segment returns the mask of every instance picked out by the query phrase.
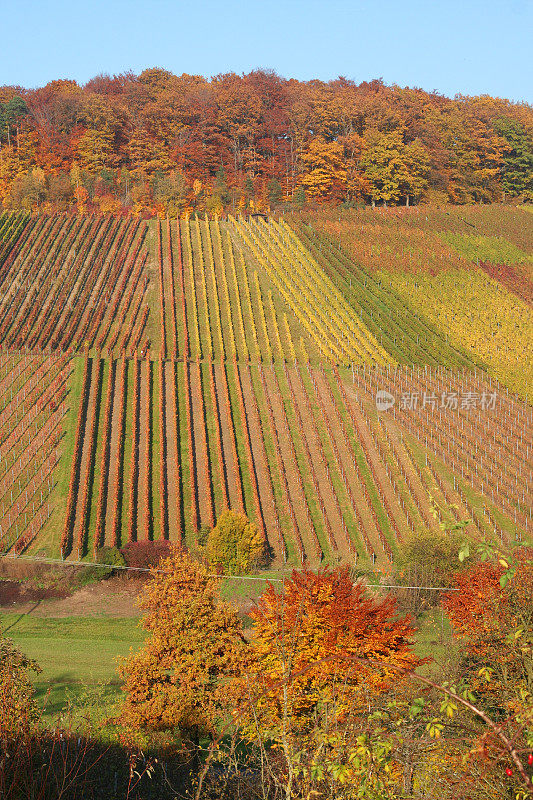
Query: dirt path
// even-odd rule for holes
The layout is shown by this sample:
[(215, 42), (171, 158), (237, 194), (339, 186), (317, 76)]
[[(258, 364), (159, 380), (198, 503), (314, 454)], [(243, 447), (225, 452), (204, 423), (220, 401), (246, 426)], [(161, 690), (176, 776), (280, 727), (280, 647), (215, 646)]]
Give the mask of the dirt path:
[(254, 400), (255, 396), (248, 367), (240, 367), (240, 372), (244, 401), (250, 434), (250, 441), (257, 479), (262, 514), (270, 547), (274, 556), (275, 566), (281, 566), (284, 562), (283, 554), (278, 534), (279, 526), (272, 485), (266, 453), (262, 435), (260, 418)]
[[(137, 597), (144, 583), (144, 579), (134, 578), (127, 578), (122, 575), (84, 587), (65, 597), (33, 598), (31, 592), (23, 592), (15, 602), (0, 605), (0, 613), (14, 613), (42, 618), (87, 617), (140, 617), (142, 613), (137, 604)], [(46, 591), (39, 594), (45, 595)]]

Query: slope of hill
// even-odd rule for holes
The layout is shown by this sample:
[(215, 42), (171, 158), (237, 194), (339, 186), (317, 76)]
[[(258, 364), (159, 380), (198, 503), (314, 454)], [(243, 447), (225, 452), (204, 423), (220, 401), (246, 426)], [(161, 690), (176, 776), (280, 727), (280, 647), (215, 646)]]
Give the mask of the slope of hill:
[[(2, 459), (0, 538), (3, 552), (26, 551), (92, 559), (100, 546), (163, 537), (195, 547), (225, 507), (243, 509), (256, 522), (268, 545), (272, 565), (345, 561), (388, 568), (402, 540), (425, 529), (467, 518), (472, 536), (519, 539), (531, 529), (533, 432), (529, 369), (512, 370), (516, 353), (527, 348), (531, 322), (529, 305), (455, 253), (453, 265), (433, 275), (378, 265), (377, 271), (353, 254), (364, 251), (369, 235), (356, 215), (342, 234), (342, 250), (327, 214), (310, 220), (204, 219), (142, 223), (117, 218), (59, 216), (3, 219), (13, 232), (0, 275), (0, 339), (3, 350), (1, 441), (11, 461)], [(503, 332), (490, 343), (457, 336), (441, 312), (458, 295), (452, 310), (463, 326), (497, 325), (514, 314), (517, 321), (502, 350)], [(528, 252), (526, 238), (511, 214), (508, 252)], [(445, 224), (438, 216), (431, 230), (413, 236), (436, 236), (447, 254), (457, 221), (441, 234), (434, 229)], [(378, 216), (371, 218), (373, 245), (387, 252), (389, 232), (380, 237)], [(46, 515), (38, 516), (46, 496)]]

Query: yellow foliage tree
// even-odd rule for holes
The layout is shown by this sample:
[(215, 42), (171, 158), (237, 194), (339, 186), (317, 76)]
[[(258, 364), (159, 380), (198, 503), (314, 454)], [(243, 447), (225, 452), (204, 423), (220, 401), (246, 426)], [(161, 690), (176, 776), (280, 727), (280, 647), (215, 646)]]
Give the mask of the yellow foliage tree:
[(312, 138), (307, 149), (302, 154), (301, 159), (304, 166), (305, 173), (300, 182), (304, 188), (308, 197), (321, 201), (338, 198), (345, 193), (347, 172), (345, 166), (343, 148), (336, 142), (327, 142), (322, 136)]
[(371, 130), (365, 135), (365, 148), (361, 157), (360, 165), (370, 186), (370, 196), (373, 204), (379, 201), (396, 203), (403, 196), (409, 204), (409, 197), (419, 197), (427, 185), (427, 178), (429, 163), (427, 152), (421, 143), (415, 141), (407, 145), (403, 141), (402, 130), (397, 129), (387, 132)]
[(141, 593), (138, 604), (147, 612), (141, 623), (149, 635), (141, 649), (122, 662), (120, 673), (125, 682), (125, 698), (117, 721), (128, 729), (147, 731), (178, 729), (183, 737), (194, 743), (202, 730), (211, 731), (224, 710), (224, 680), (237, 673), (245, 644), (239, 619), (234, 609), (220, 599), (217, 580), (210, 577), (206, 567), (192, 560), (186, 553), (176, 550), (171, 556), (161, 561)]
[(211, 530), (207, 538), (206, 553), (211, 564), (221, 566), (225, 572), (232, 574), (246, 573), (259, 564), (264, 554), (264, 542), (257, 528), (244, 514), (231, 510), (225, 510), (220, 516), (215, 527)]

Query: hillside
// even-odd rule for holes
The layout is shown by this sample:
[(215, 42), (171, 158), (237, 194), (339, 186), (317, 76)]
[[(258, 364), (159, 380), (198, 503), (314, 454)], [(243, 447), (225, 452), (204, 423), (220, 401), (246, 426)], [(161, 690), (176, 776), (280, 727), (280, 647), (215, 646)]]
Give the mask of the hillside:
[[(0, 534), (3, 552), (93, 559), (100, 546), (164, 537), (194, 547), (225, 507), (244, 509), (265, 537), (271, 566), (348, 562), (386, 570), (394, 560), (399, 542), (420, 531), (469, 519), (468, 531), (477, 538), (520, 539), (530, 531), (533, 501), (532, 460), (533, 313), (531, 307), (533, 217), (526, 211), (493, 207), (467, 209), (386, 211), (302, 214), (287, 219), (242, 217), (142, 220), (112, 216), (4, 214), (0, 220), (0, 415)], [(389, 392), (383, 405), (376, 405), (376, 392)]]

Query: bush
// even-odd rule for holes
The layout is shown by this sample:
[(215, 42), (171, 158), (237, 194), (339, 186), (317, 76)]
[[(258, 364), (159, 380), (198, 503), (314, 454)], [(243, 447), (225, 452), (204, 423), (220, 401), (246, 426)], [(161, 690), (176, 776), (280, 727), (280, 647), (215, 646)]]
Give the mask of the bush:
[(76, 584), (80, 586), (84, 586), (91, 583), (110, 578), (116, 570), (113, 567), (122, 567), (126, 565), (125, 559), (117, 547), (103, 546), (97, 550), (95, 560), (97, 564), (103, 566), (92, 566), (82, 567), (76, 580)]
[(162, 540), (155, 542), (147, 541), (130, 542), (123, 547), (120, 552), (126, 566), (139, 569), (149, 569), (158, 565), (161, 559), (169, 557), (172, 550), (172, 545), (166, 540)]
[(232, 574), (246, 573), (259, 566), (265, 553), (264, 543), (255, 525), (249, 521), (246, 515), (230, 510), (225, 510), (220, 516), (215, 527), (208, 533), (206, 548), (206, 555), (210, 564), (214, 566), (220, 566), (225, 573)]
[(29, 672), (42, 672), (37, 663), (26, 656), (8, 639), (0, 635), (0, 742), (12, 736), (21, 736), (33, 727), (38, 715), (31, 678)]
[[(459, 561), (458, 554), (466, 534), (461, 530), (447, 530), (440, 533), (427, 530), (424, 532), (413, 535), (402, 543), (399, 552), (394, 583), (415, 586), (450, 587), (453, 583), (454, 574), (466, 567)], [(422, 589), (406, 591), (396, 590), (402, 609), (418, 614), (429, 608), (437, 606), (442, 599), (442, 592)]]

